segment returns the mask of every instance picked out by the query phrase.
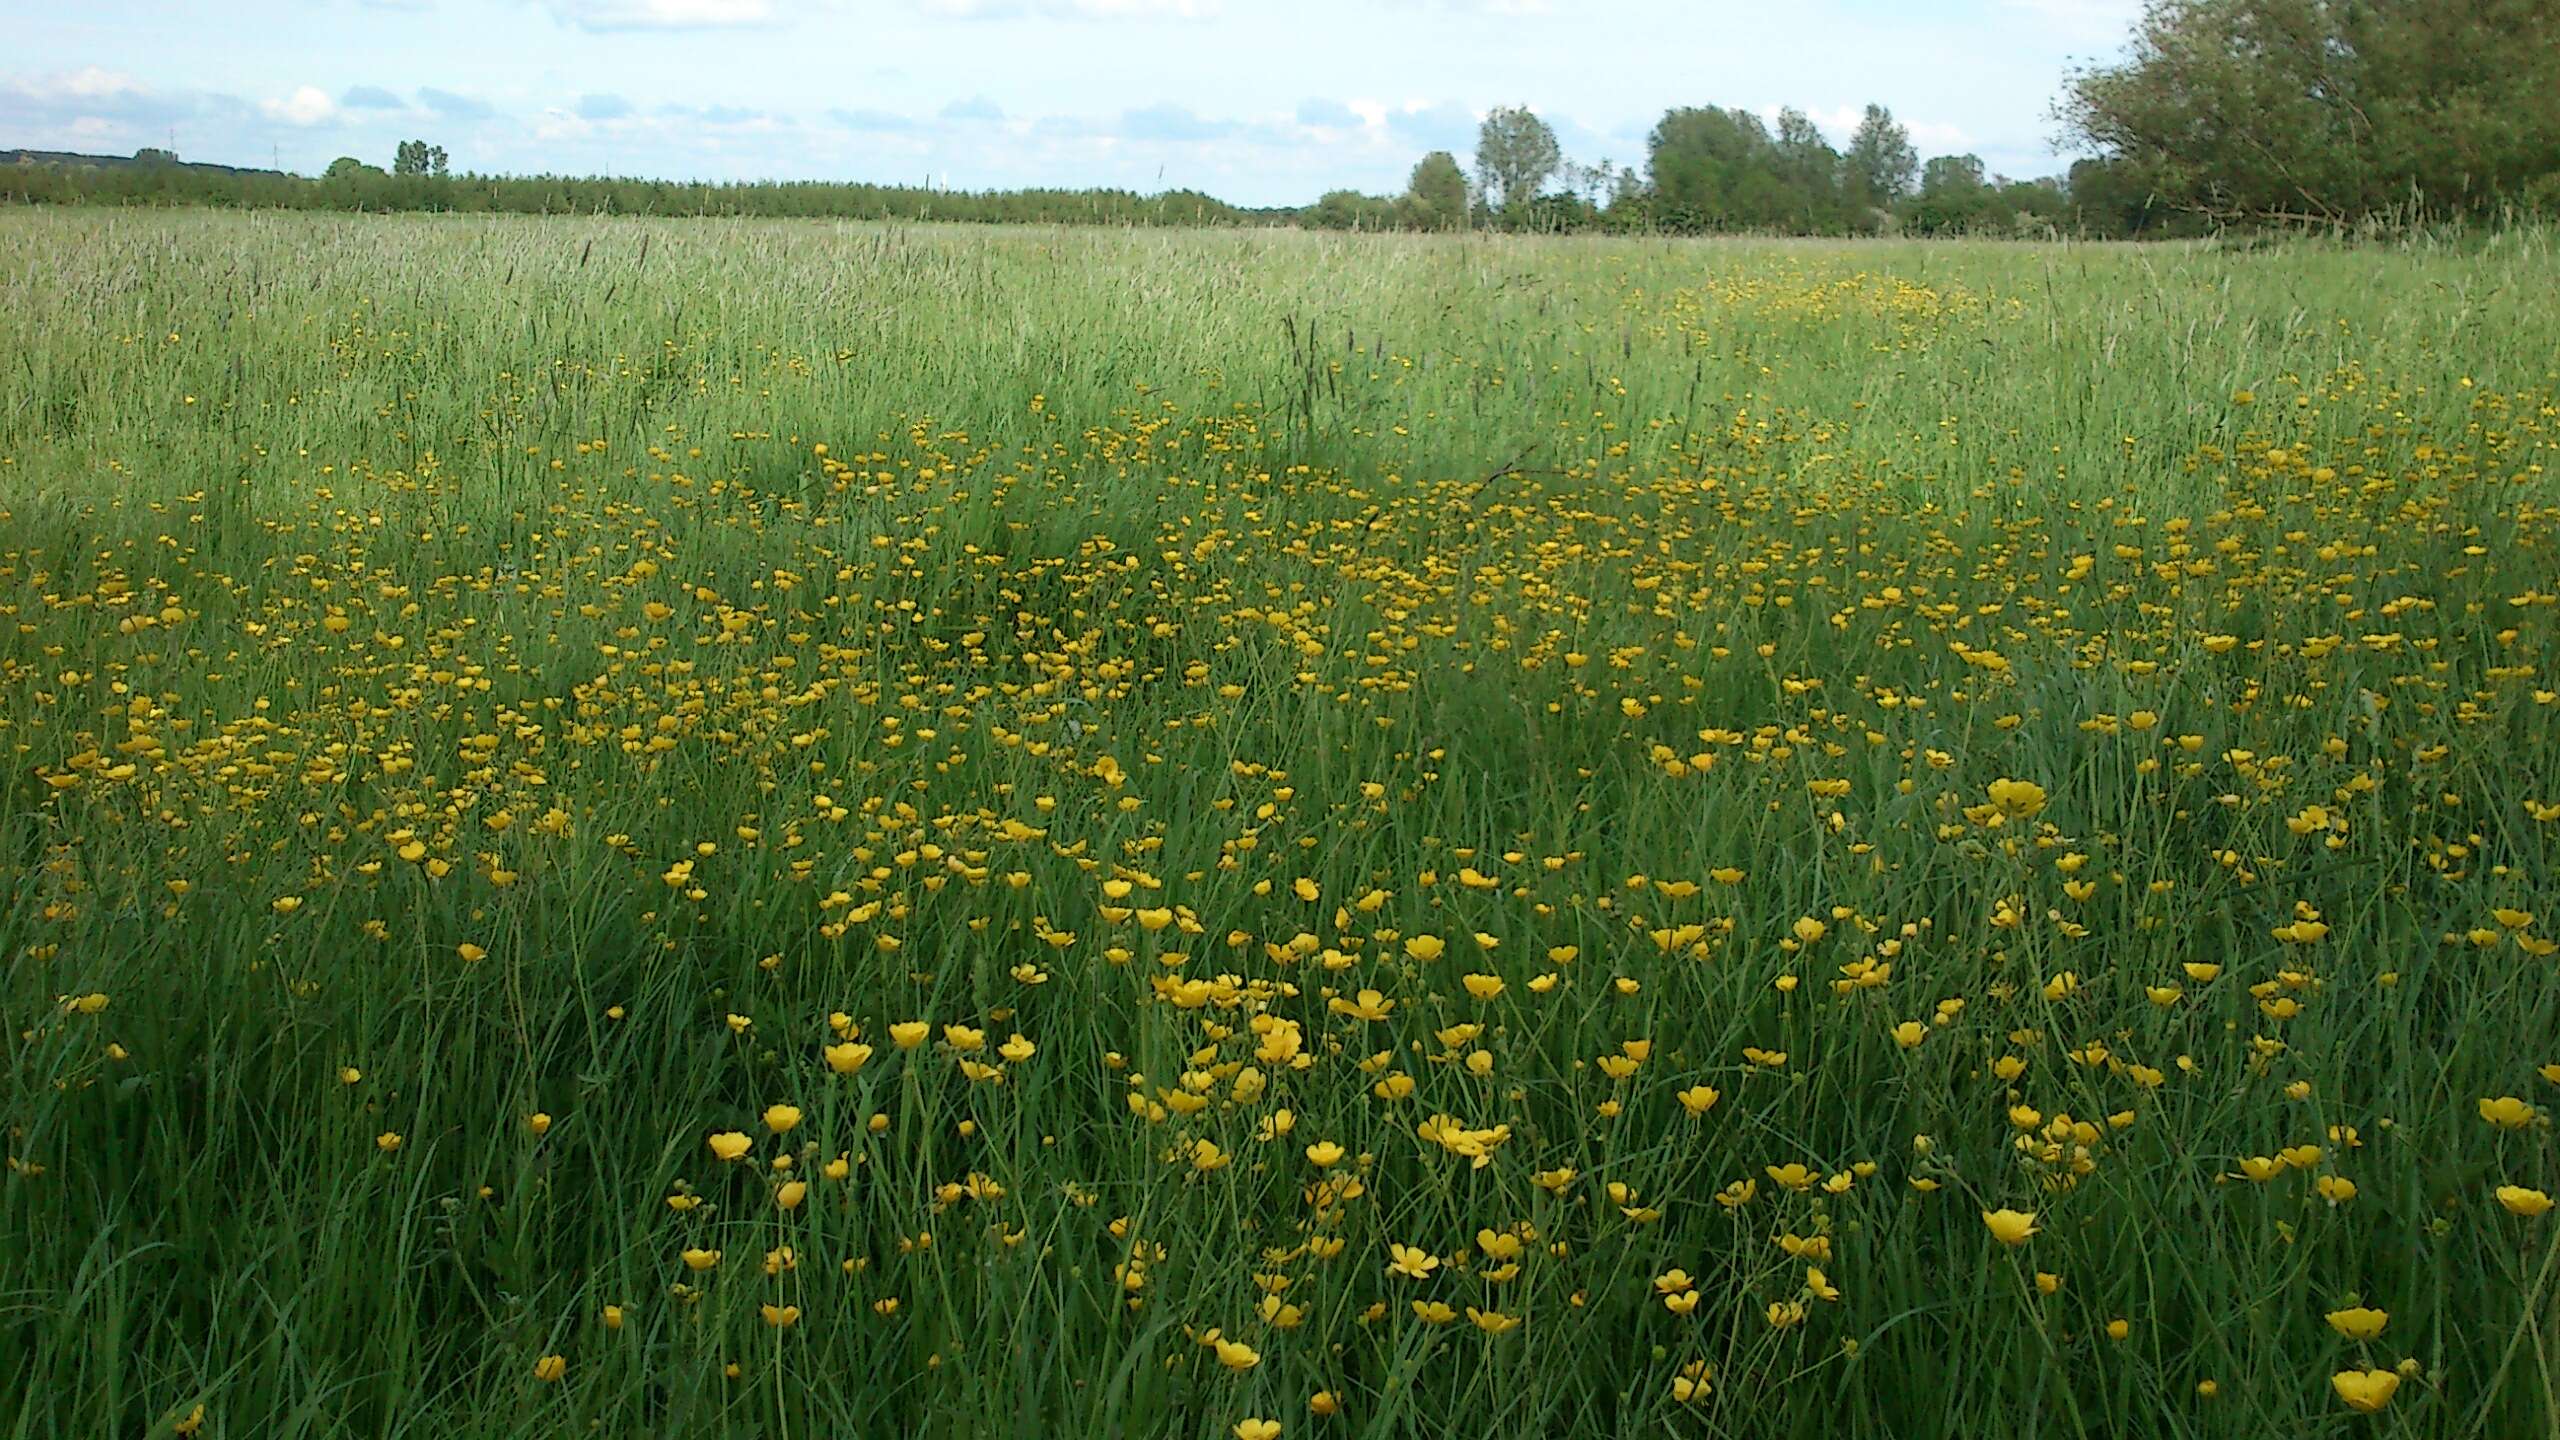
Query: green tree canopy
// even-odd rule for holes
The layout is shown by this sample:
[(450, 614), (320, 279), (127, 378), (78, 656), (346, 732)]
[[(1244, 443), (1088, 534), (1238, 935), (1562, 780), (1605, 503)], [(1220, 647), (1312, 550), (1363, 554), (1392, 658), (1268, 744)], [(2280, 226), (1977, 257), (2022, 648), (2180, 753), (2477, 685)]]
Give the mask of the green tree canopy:
[(1904, 208), (1903, 220), (1911, 230), (1924, 234), (1957, 234), (1981, 231), (1997, 233), (2013, 228), (2016, 215), (2003, 199), (2003, 191), (1988, 181), (1983, 163), (1976, 155), (1934, 156), (1923, 165), (1918, 193)]
[(413, 139), (400, 142), (396, 150), (393, 175), (445, 177), (449, 172), (449, 157), (443, 147), (429, 145), (426, 141)]
[(1475, 160), (1478, 178), (1491, 203), (1506, 210), (1535, 199), (1561, 164), (1561, 147), (1551, 126), (1525, 107), (1499, 107), (1490, 112), (1481, 124)]
[(2440, 214), (2490, 211), (2505, 203), (2560, 200), (2560, 7), (2549, 0), (2150, 0), (2122, 63), (2073, 74), (2056, 111), (2068, 137), (2127, 169), (2166, 204), (2226, 219), (2353, 220), (2403, 205)]
[(1455, 158), (1446, 150), (1435, 150), (1426, 155), (1413, 169), (1407, 192), (1409, 206), (1418, 223), (1431, 228), (1453, 228), (1464, 223), (1468, 207), (1467, 179)]
[(1861, 203), (1878, 207), (1889, 206), (1911, 192), (1919, 171), (1919, 158), (1907, 131), (1884, 106), (1869, 104), (1850, 142), (1845, 162)]
[(1759, 117), (1747, 110), (1708, 106), (1679, 108), (1666, 112), (1648, 137), (1649, 166), (1656, 198), (1657, 220), (1674, 228), (1788, 230), (1800, 228), (1803, 207), (1798, 192), (1789, 184), (1777, 142)]
[(1844, 183), (1844, 162), (1807, 114), (1790, 106), (1780, 111), (1774, 139), (1776, 166), (1791, 195), (1791, 209), (1799, 226), (1814, 233), (1832, 233), (1850, 228), (1851, 200)]
[(1986, 182), (1983, 162), (1976, 156), (1965, 154), (1933, 157), (1923, 166), (1920, 192), (1924, 197), (1951, 198), (1965, 196), (1984, 187)]
[(1402, 219), (1395, 201), (1344, 189), (1326, 193), (1311, 207), (1301, 214), (1307, 224), (1329, 229), (1386, 230), (1399, 228)]

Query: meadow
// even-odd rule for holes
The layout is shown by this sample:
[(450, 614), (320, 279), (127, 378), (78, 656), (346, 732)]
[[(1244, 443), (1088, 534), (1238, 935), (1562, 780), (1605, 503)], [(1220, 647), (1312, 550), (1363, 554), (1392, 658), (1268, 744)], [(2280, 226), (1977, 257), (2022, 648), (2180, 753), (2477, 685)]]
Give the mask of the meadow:
[(2530, 229), (2445, 249), (1770, 242), (22, 210), (0, 225), (0, 1433), (16, 1436), (1999, 1437), (2560, 1435), (2560, 912), (2550, 888), (2560, 845), (2560, 256)]

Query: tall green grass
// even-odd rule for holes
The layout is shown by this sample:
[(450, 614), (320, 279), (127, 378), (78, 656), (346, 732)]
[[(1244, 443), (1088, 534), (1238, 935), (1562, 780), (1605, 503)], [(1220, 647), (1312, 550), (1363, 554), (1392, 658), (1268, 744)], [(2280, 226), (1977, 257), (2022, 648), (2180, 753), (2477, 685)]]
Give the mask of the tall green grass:
[[(2494, 1186), (2560, 1187), (2540, 1067), (2560, 1062), (2560, 976), (2517, 941), (2552, 929), (2552, 487), (2560, 323), (2549, 237), (2522, 230), (2462, 251), (1607, 241), (679, 222), (61, 214), (0, 219), (0, 1009), (6, 1009), (0, 1331), (11, 1433), (259, 1435), (1219, 1434), (1266, 1415), (1295, 1435), (2534, 1435), (2553, 1430), (2556, 1218), (2507, 1214)], [(2089, 1174), (2065, 1189), (2020, 1141), (2064, 1111), (2098, 1128)], [(1805, 1276), (1773, 1236), (1829, 1237), (1838, 1299), (1772, 1325)], [(998, 1085), (959, 1074), (945, 1024), (1032, 1040)], [(1416, 1136), (1435, 1112), (1512, 1132), (1481, 1169)], [(2332, 1374), (2417, 1362), (2382, 1414), (2349, 1413)], [(1995, 829), (1965, 814), (2004, 776), (2045, 786), (2049, 808)], [(1104, 879), (1138, 871), (1132, 906), (1184, 905), (1200, 933), (1108, 919)], [(1367, 1191), (1316, 1211), (1306, 1144), (1331, 1139)], [(1253, 1060), (1257, 1012), (1302, 1025), (1311, 1068)], [(772, 1155), (854, 1166), (780, 1211)], [(1187, 1071), (1216, 1075), (1199, 1117), (1133, 1114)], [(1508, 1335), (1422, 1321), (1415, 1299), (1520, 1318)], [(2391, 1313), (2382, 1340), (2350, 1342), (2322, 1317), (2359, 1300)], [(851, 1077), (821, 1060), (838, 1011), (875, 1051)], [(2044, 1232), (2011, 1251), (1978, 1216), (2031, 1208)], [(1385, 1273), (1390, 1241), (1445, 1260), (1429, 1282)], [(1532, 1229), (1508, 1283), (1475, 1234)], [(1176, 975), (1240, 988), (1190, 1009), (1152, 983)], [(1766, 1172), (1793, 1162), (1852, 1183), (1796, 1195)], [(2324, 1153), (2260, 1184), (2246, 1162), (2308, 1144)], [(1889, 984), (1833, 990), (1900, 935)], [(1676, 1316), (1654, 1278), (1678, 1266), (1706, 1297)], [(1398, 1002), (1374, 1023), (1327, 1005), (1366, 987)], [(2502, 1095), (2546, 1108), (2515, 1131), (2477, 1113)], [(1200, 1339), (1214, 1327), (1261, 1356), (1231, 1372)], [(753, 1135), (751, 1165), (714, 1161), (707, 1134)], [(777, 1101), (806, 1112), (787, 1141), (757, 1120)], [(1651, 1040), (1626, 1080), (1598, 1061)]]

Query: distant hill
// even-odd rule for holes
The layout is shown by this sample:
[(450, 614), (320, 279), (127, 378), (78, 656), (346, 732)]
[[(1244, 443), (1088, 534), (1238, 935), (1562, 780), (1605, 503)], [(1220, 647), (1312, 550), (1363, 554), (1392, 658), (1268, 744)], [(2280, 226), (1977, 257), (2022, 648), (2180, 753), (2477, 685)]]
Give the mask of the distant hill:
[(94, 155), (20, 148), (0, 150), (0, 165), (37, 165), (73, 168), (124, 169), (163, 167), (192, 172), (238, 177), (284, 178), (285, 172), (268, 169), (245, 168), (202, 162), (184, 161), (162, 151), (145, 150), (130, 156)]

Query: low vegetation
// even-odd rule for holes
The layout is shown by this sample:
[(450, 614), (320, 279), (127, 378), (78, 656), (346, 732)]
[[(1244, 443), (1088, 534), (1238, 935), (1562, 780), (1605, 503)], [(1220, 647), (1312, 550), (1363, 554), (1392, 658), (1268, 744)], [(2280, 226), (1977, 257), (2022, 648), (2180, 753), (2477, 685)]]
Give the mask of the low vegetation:
[(2549, 1425), (2560, 1261), (2553, 645), (2560, 323), (2548, 237), (2515, 229), (2458, 253), (1007, 229), (17, 210), (0, 226), (0, 1206), (0, 1430), (154, 1436), (950, 1435), (2523, 1436)]

